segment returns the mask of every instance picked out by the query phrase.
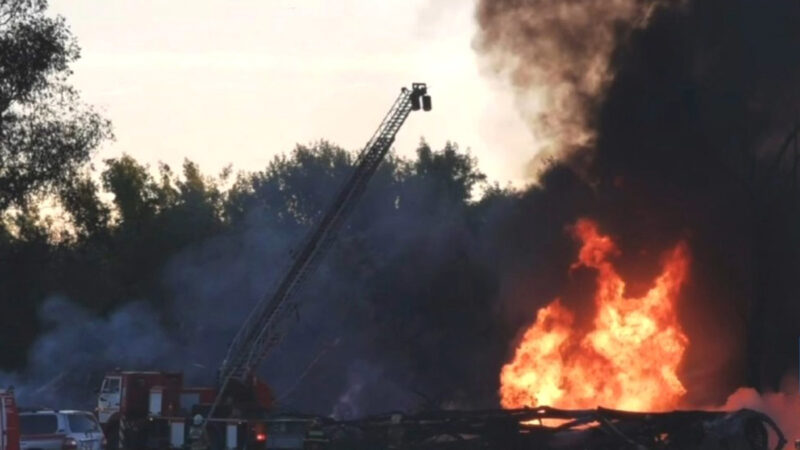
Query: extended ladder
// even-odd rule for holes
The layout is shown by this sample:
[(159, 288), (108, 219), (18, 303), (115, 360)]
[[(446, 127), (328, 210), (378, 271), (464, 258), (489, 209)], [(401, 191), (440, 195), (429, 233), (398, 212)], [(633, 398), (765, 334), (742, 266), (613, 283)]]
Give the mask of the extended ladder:
[(220, 389), (208, 416), (212, 415), (230, 381), (235, 380), (244, 383), (270, 351), (280, 343), (286, 332), (287, 316), (297, 308), (297, 300), (293, 297), (306, 278), (310, 275), (335, 238), (335, 234), (364, 191), (367, 184), (393, 143), (396, 135), (411, 111), (423, 109), (427, 111), (431, 109), (431, 100), (424, 83), (413, 83), (410, 90), (404, 87), (380, 125), (357, 158), (352, 174), (343, 184), (325, 213), (305, 237), (291, 264), (287, 267), (276, 288), (258, 303), (239, 330), (231, 344), (219, 372)]

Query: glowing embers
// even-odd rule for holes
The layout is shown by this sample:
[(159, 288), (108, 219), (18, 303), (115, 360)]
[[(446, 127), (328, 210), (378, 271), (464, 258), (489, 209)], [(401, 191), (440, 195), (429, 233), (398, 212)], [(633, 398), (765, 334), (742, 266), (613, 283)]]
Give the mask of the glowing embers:
[(610, 237), (599, 234), (596, 223), (582, 218), (573, 227), (574, 236), (582, 243), (575, 267), (588, 267), (597, 271), (595, 296), (596, 315), (588, 330), (574, 328), (574, 315), (557, 299), (538, 311), (535, 323), (526, 330), (512, 360), (502, 368), (500, 394), (502, 407), (549, 406), (564, 408), (592, 408), (599, 406), (636, 411), (655, 411), (675, 408), (686, 389), (675, 374), (689, 341), (682, 331), (676, 315), (675, 302), (686, 276), (689, 260), (687, 248), (682, 242), (666, 254), (661, 272), (645, 295), (635, 298), (625, 297), (625, 283), (607, 259), (618, 251)]

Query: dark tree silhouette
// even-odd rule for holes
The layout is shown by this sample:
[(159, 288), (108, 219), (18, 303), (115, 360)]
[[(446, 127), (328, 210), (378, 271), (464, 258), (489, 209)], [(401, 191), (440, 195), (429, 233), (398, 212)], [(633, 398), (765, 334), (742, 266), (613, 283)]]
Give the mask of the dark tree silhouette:
[(69, 65), (79, 57), (79, 48), (63, 19), (46, 15), (47, 2), (43, 0), (1, 0), (0, 5), (0, 212), (12, 206), (23, 207), (36, 195), (57, 190), (66, 185), (89, 159), (92, 152), (104, 138), (110, 137), (109, 123), (80, 101), (77, 91), (66, 82), (71, 73)]

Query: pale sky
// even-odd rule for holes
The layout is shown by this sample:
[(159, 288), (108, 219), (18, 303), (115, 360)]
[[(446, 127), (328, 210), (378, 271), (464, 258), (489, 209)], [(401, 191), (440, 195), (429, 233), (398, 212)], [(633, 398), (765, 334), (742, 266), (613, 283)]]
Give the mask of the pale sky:
[(260, 170), (277, 153), (288, 151), (296, 144), (324, 138), (352, 150), (360, 149), (372, 134), (401, 87), (415, 81), (427, 82), (433, 99), (432, 113), (414, 113), (400, 132), (395, 146), (400, 154), (412, 154), (421, 136), (438, 149), (449, 139), (470, 150), (493, 181), (520, 183), (524, 180), (524, 164), (531, 158), (532, 136), (515, 111), (510, 92), (491, 75), (482, 74), (471, 44), (475, 31), (472, 0), (51, 0), (51, 10), (64, 16), (82, 48), (82, 59), (74, 65), (73, 83), (85, 99), (112, 121), (117, 140), (103, 146), (97, 159), (128, 153), (152, 165), (160, 160), (177, 167), (185, 157), (197, 162), (205, 172), (215, 173), (228, 164), (239, 170)]

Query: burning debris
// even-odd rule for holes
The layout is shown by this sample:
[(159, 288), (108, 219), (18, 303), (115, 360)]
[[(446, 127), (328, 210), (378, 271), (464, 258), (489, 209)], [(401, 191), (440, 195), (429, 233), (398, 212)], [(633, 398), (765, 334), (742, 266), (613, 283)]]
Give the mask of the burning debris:
[(578, 260), (571, 269), (585, 267), (597, 270), (597, 286), (595, 296), (595, 316), (592, 330), (576, 330), (574, 315), (557, 300), (538, 311), (536, 321), (524, 334), (512, 361), (503, 367), (500, 379), (501, 404), (507, 408), (531, 407), (545, 405), (567, 408), (590, 408), (598, 405), (636, 411), (659, 411), (675, 408), (686, 389), (678, 378), (677, 371), (688, 343), (677, 317), (675, 304), (688, 270), (688, 256), (685, 244), (679, 244), (666, 255), (662, 272), (643, 296), (630, 299), (626, 292), (626, 284), (609, 260), (618, 250), (609, 236), (600, 234), (594, 222), (581, 218), (573, 228), (573, 233), (581, 242)]

